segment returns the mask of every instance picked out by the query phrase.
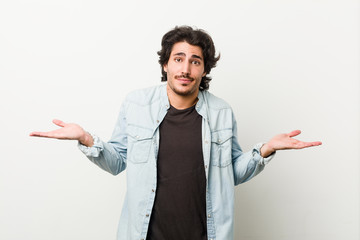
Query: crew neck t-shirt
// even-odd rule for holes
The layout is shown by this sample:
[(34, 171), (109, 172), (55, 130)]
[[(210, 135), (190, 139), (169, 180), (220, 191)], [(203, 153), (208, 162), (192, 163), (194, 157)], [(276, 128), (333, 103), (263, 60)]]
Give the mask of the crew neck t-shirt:
[(149, 227), (146, 240), (207, 240), (206, 205), (206, 181), (202, 149), (202, 117), (196, 112), (195, 105), (187, 109), (179, 110), (171, 106), (160, 126), (160, 140), (157, 163), (157, 185), (155, 201), (151, 215)]

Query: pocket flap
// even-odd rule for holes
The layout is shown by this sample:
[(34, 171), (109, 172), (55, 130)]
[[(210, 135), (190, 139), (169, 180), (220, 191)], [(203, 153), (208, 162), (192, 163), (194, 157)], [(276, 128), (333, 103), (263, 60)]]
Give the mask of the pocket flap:
[(141, 140), (151, 139), (153, 136), (153, 131), (150, 129), (137, 126), (132, 125), (128, 125), (127, 127), (127, 131), (128, 135), (134, 138), (135, 139), (140, 141)]
[(232, 131), (231, 129), (227, 129), (225, 130), (221, 130), (214, 132), (211, 133), (211, 141), (212, 143), (221, 144), (225, 142), (231, 138), (232, 138)]

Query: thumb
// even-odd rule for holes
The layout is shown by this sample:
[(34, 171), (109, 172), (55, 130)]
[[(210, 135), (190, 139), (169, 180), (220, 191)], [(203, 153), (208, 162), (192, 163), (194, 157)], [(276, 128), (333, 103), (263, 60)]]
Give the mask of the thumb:
[(302, 132), (299, 130), (295, 130), (289, 133), (288, 134), (289, 137), (293, 137), (298, 135)]
[(61, 127), (63, 127), (67, 124), (62, 121), (57, 119), (56, 120), (55, 118), (52, 122), (57, 125)]

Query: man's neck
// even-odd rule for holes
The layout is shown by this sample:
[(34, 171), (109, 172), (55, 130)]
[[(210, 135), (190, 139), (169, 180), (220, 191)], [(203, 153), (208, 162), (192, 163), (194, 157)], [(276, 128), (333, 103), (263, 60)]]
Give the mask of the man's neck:
[(198, 95), (198, 91), (197, 90), (194, 94), (186, 96), (182, 96), (177, 94), (170, 90), (169, 92), (169, 86), (167, 86), (167, 93), (169, 101), (171, 105), (172, 106), (177, 109), (179, 109), (179, 110), (188, 108), (196, 104), (198, 100), (197, 95)]

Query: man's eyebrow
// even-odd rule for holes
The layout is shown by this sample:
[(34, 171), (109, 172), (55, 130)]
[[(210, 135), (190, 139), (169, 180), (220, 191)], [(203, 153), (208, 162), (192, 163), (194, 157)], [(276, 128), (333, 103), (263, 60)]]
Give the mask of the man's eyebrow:
[[(182, 52), (178, 52), (178, 53), (173, 54), (176, 56), (186, 56), (186, 54)], [(195, 55), (190, 56), (193, 58), (196, 58), (201, 60), (203, 59), (199, 56), (194, 54)]]
[(182, 52), (178, 52), (178, 53), (173, 54), (176, 56), (186, 56), (186, 54)]
[(202, 58), (200, 56), (196, 55), (192, 55), (192, 58), (196, 58), (202, 60)]

